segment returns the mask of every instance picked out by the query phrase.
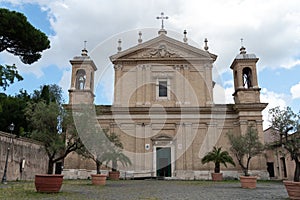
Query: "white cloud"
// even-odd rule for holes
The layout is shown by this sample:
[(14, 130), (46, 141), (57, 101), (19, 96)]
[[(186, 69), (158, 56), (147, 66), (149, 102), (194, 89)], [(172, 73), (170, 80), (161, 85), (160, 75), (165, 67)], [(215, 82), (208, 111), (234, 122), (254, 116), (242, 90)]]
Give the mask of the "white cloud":
[[(11, 3), (22, 5), (26, 3), (35, 3), (40, 5), (42, 10), (48, 12), (49, 20), (55, 35), (49, 36), (51, 43), (51, 48), (43, 53), (41, 60), (28, 69), (23, 66), (20, 71), (26, 73), (33, 73), (38, 77), (43, 75), (42, 69), (54, 64), (63, 70), (71, 66), (68, 61), (78, 54), (83, 47), (83, 41), (88, 40), (87, 47), (98, 68), (98, 74), (102, 74), (102, 66), (107, 66), (108, 56), (115, 52), (118, 38), (114, 38), (115, 43), (110, 43), (110, 47), (102, 45), (107, 39), (114, 35), (127, 30), (140, 29), (147, 27), (154, 27), (158, 30), (160, 26), (160, 22), (154, 18), (164, 11), (169, 18), (165, 24), (169, 36), (172, 29), (182, 34), (183, 30), (187, 28), (189, 41), (195, 40), (200, 47), (204, 46), (203, 42), (204, 38), (208, 38), (209, 51), (219, 55), (214, 67), (221, 73), (230, 70), (229, 67), (235, 56), (239, 53), (240, 43), (240, 38), (244, 38), (244, 45), (249, 53), (255, 53), (260, 59), (258, 66), (259, 71), (265, 67), (281, 67), (290, 68), (299, 65), (300, 45), (300, 1), (296, 0), (283, 1), (279, 0), (234, 0), (230, 1), (226, 0), (215, 1), (203, 0), (175, 0), (157, 1), (121, 0), (112, 1), (96, 0), (83, 1), (77, 0), (10, 0)], [(217, 101), (232, 102), (233, 87), (225, 85), (226, 89), (220, 93), (221, 88), (217, 84), (215, 91), (219, 90), (215, 96)], [(266, 102), (284, 104), (284, 98), (274, 98), (277, 94), (268, 91), (262, 92), (262, 97)], [(122, 43), (123, 49), (136, 44), (137, 34), (136, 38), (122, 37)], [(112, 89), (113, 79), (106, 79), (100, 83), (105, 85), (107, 96), (113, 93)], [(18, 59), (1, 54), (0, 60), (8, 60), (17, 63)], [(66, 81), (67, 72), (65, 72), (61, 81), (65, 91), (69, 87)], [(142, 34), (144, 41), (157, 35)], [(99, 47), (106, 47), (98, 51), (93, 50)], [(291, 90), (293, 97), (298, 97), (295, 92)]]
[(288, 61), (288, 62), (283, 64), (282, 67), (288, 69), (295, 67), (299, 65), (300, 65), (300, 60), (294, 60), (295, 59)]
[[(67, 100), (68, 98), (68, 89), (70, 88), (71, 82), (71, 71), (69, 67), (68, 69), (64, 70), (62, 77), (59, 83), (57, 84), (62, 88), (63, 92), (63, 96), (64, 100)], [(69, 102), (64, 102), (67, 103)]]
[(264, 122), (263, 123), (263, 128), (265, 129), (269, 127), (271, 125), (269, 121), (270, 121), (268, 112), (269, 110), (270, 109), (275, 107), (278, 106), (282, 108), (287, 107), (287, 101), (288, 103), (290, 98), (285, 94), (276, 93), (272, 91), (269, 91), (265, 88), (264, 87), (261, 91), (261, 102), (268, 103), (268, 105), (264, 110), (262, 113)]
[[(283, 108), (287, 106), (287, 102), (291, 101), (290, 100), (290, 97), (285, 94), (276, 93), (272, 91), (268, 91), (266, 88), (262, 88), (260, 98), (262, 103), (268, 103), (267, 107), (264, 109), (262, 113), (263, 117), (263, 129), (266, 129), (271, 125), (269, 121), (269, 115), (268, 113), (269, 109), (273, 108), (277, 106)], [(218, 84), (216, 84), (214, 88), (214, 97), (215, 103), (219, 104), (230, 103), (234, 103), (234, 100), (232, 95), (234, 91), (233, 85), (232, 87), (225, 88)]]
[(225, 88), (220, 85), (221, 84), (216, 84), (214, 87), (213, 92), (214, 98), (214, 102), (217, 104), (223, 104), (234, 103), (234, 100), (232, 95), (234, 92), (234, 88), (232, 87)]
[(290, 90), (290, 91), (292, 95), (292, 99), (296, 99), (300, 98), (300, 82), (297, 84), (292, 86)]
[(228, 69), (231, 62), (239, 50), (240, 44), (240, 38), (244, 37), (244, 44), (247, 48), (249, 52), (255, 52), (261, 59), (261, 66), (277, 67), (284, 66), (288, 66), (284, 63), (292, 63), (297, 62), (295, 56), (300, 54), (299, 45), (300, 39), (300, 26), (299, 22), (300, 14), (300, 2), (296, 0), (283, 1), (279, 0), (268, 0), (264, 1), (258, 0), (234, 0), (230, 1), (224, 0), (218, 1), (198, 0), (182, 1), (184, 0), (150, 1), (144, 3), (137, 0), (123, 1), (107, 1), (91, 0), (88, 2), (76, 0), (57, 1), (47, 0), (18, 0), (12, 0), (15, 4), (33, 3), (37, 3), (41, 6), (43, 10), (48, 10), (52, 28), (57, 34), (51, 38), (51, 49), (43, 56), (48, 58), (39, 64), (44, 67), (54, 63), (63, 68), (68, 64), (68, 60), (80, 52), (84, 40), (88, 40), (88, 47), (92, 48), (102, 41), (114, 34), (124, 31), (137, 28), (154, 27), (159, 28), (159, 22), (155, 18), (162, 10), (170, 17), (165, 24), (167, 29), (172, 29), (181, 33), (184, 29), (188, 29), (188, 36), (197, 41), (202, 47), (204, 38), (208, 37), (209, 41), (210, 51), (218, 54), (219, 56), (217, 63), (219, 70), (224, 69)]

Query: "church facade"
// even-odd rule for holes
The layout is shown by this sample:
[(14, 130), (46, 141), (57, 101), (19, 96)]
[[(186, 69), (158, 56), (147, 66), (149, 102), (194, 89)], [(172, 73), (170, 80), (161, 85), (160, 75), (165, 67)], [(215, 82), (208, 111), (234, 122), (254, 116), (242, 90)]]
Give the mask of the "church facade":
[[(258, 84), (256, 66), (258, 59), (254, 54), (248, 54), (243, 46), (239, 53), (234, 59), (230, 67), (233, 73), (234, 85), (234, 104), (218, 104), (214, 103), (213, 93), (214, 83), (212, 75), (213, 66), (218, 56), (208, 51), (207, 40), (203, 49), (196, 48), (187, 43), (186, 36), (182, 42), (169, 37), (166, 30), (162, 27), (158, 32), (158, 36), (145, 42), (139, 39), (137, 45), (122, 51), (120, 47), (117, 53), (110, 58), (114, 68), (114, 98), (113, 105), (109, 106), (95, 105), (96, 119), (102, 128), (115, 133), (119, 136), (124, 147), (123, 151), (130, 159), (133, 165), (126, 167), (120, 166), (120, 171), (129, 173), (133, 176), (171, 177), (181, 179), (210, 179), (210, 174), (214, 169), (213, 163), (201, 164), (201, 158), (216, 145), (230, 152), (230, 145), (227, 137), (227, 133), (244, 134), (250, 125), (256, 128), (260, 138), (263, 142), (262, 111), (268, 104), (260, 102), (260, 89)], [(94, 73), (98, 69), (84, 48), (81, 55), (71, 60), (72, 70), (71, 86), (69, 92), (69, 105), (94, 104)], [(83, 164), (84, 160), (72, 155), (65, 159), (64, 169), (65, 174), (89, 168), (94, 168), (95, 164)], [(251, 172), (263, 178), (267, 178), (266, 161), (263, 155), (252, 159), (250, 168)], [(224, 177), (237, 177), (241, 170), (236, 162), (237, 166), (220, 167)]]

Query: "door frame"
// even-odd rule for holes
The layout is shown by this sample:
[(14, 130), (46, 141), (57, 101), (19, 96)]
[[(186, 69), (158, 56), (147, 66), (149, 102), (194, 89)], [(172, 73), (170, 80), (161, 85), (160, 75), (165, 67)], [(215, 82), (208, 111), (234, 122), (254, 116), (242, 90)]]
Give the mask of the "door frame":
[(157, 159), (157, 148), (170, 148), (171, 150), (171, 177), (174, 177), (175, 165), (175, 150), (174, 146), (170, 140), (170, 144), (164, 145), (156, 145), (156, 143), (153, 147), (153, 171), (155, 172), (155, 176), (157, 176), (157, 162), (156, 157)]

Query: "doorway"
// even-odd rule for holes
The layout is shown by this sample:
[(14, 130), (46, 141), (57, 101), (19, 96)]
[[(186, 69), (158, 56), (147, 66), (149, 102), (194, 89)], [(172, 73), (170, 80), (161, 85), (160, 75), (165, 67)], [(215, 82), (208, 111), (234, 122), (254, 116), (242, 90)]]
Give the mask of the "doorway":
[(274, 178), (275, 177), (274, 168), (274, 163), (272, 162), (267, 162), (267, 170), (269, 174), (270, 179), (271, 178)]
[(157, 148), (156, 151), (156, 173), (158, 177), (171, 177), (171, 148), (169, 147), (165, 147), (161, 148)]
[(287, 172), (285, 158), (283, 157), (280, 158), (281, 162), (281, 166), (282, 178), (286, 178), (287, 176)]

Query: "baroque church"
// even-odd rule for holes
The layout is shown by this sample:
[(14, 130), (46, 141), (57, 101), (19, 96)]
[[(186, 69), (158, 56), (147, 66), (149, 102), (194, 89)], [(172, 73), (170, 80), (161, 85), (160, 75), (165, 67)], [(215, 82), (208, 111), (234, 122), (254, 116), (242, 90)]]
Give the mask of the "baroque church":
[[(215, 104), (213, 95), (214, 83), (211, 71), (218, 56), (208, 51), (207, 40), (203, 49), (196, 48), (188, 43), (185, 30), (182, 42), (169, 37), (163, 23), (156, 38), (143, 42), (141, 38), (141, 32), (136, 46), (123, 50), (119, 47), (117, 53), (109, 57), (114, 69), (114, 97), (113, 104), (108, 106), (95, 105), (96, 118), (101, 127), (111, 133), (113, 132), (119, 136), (124, 147), (123, 152), (130, 158), (132, 165), (125, 167), (120, 166), (121, 174), (127, 173), (134, 177), (171, 177), (181, 179), (210, 179), (210, 174), (214, 169), (214, 163), (204, 164), (200, 163), (203, 156), (215, 146), (219, 147), (230, 152), (230, 146), (227, 135), (228, 133), (239, 134), (245, 134), (248, 126), (254, 126), (257, 130), (260, 139), (263, 143), (262, 111), (268, 104), (260, 102), (260, 89), (258, 82), (256, 66), (258, 59), (255, 54), (249, 54), (243, 46), (234, 58), (230, 68), (233, 72), (234, 86), (234, 104)], [(75, 56), (70, 62), (72, 66), (71, 85), (69, 91), (69, 105), (86, 104), (94, 104), (94, 75), (97, 67), (85, 48), (80, 56)], [(72, 154), (64, 160), (64, 170), (65, 178), (86, 178), (95, 168), (95, 164)], [(257, 156), (251, 161), (250, 172), (262, 178), (268, 178), (265, 156)], [(237, 166), (220, 167), (224, 177), (237, 178), (241, 171), (234, 157)]]

